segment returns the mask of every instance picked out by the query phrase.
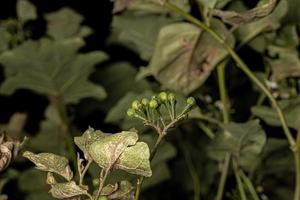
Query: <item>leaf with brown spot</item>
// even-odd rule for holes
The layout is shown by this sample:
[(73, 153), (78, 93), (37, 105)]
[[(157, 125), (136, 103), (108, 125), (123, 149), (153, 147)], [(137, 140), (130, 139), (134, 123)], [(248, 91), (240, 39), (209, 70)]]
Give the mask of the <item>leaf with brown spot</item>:
[[(207, 79), (218, 63), (226, 57), (227, 51), (207, 33), (192, 24), (183, 22), (181, 23), (176, 23), (163, 27), (160, 31), (153, 56), (149, 65), (149, 66), (141, 71), (140, 76), (153, 75), (165, 88), (186, 94), (190, 93), (201, 86)], [(233, 36), (219, 20), (212, 20), (211, 27), (218, 33), (224, 37), (229, 45), (233, 46), (234, 42)]]
[(59, 183), (51, 185), (51, 187), (50, 191), (49, 191), (54, 198), (60, 199), (64, 199), (71, 198), (82, 195), (86, 195), (87, 194), (87, 190), (77, 185), (76, 184), (74, 181), (70, 181), (72, 182), (63, 183)]

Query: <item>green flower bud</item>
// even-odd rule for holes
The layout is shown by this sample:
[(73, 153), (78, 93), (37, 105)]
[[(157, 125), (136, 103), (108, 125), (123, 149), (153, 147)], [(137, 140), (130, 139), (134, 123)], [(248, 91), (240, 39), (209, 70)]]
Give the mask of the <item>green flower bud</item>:
[(135, 110), (140, 110), (142, 108), (142, 104), (137, 100), (134, 100), (132, 103), (132, 108)]
[(135, 114), (135, 113), (134, 109), (130, 108), (127, 110), (127, 114), (129, 117), (133, 117)]
[(175, 102), (176, 100), (176, 98), (174, 94), (173, 93), (169, 93), (168, 96), (168, 100), (171, 102)]
[(95, 178), (96, 179), (93, 179), (92, 183), (94, 187), (98, 187), (100, 183), (99, 179)]
[(162, 102), (166, 102), (168, 99), (168, 94), (166, 92), (163, 92), (159, 93), (159, 98)]
[(144, 106), (148, 106), (149, 104), (149, 100), (147, 98), (143, 98), (142, 101), (141, 101)]
[(149, 107), (153, 109), (156, 109), (158, 106), (158, 102), (156, 100), (152, 99), (149, 103)]
[(194, 106), (196, 103), (196, 101), (194, 97), (188, 97), (186, 101), (186, 103), (190, 106)]

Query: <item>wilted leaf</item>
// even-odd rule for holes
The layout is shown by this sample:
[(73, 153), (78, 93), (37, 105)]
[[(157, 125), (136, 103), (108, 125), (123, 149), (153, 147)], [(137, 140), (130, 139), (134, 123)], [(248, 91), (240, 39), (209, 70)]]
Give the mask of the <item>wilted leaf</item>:
[(120, 156), (116, 162), (113, 168), (125, 170), (126, 172), (130, 173), (144, 176), (149, 177), (152, 175), (149, 158), (150, 158), (150, 152), (147, 144), (143, 142), (139, 142), (135, 144), (135, 145), (127, 147)]
[(44, 39), (37, 41), (28, 41), (10, 51), (3, 53), (0, 57), (0, 62), (4, 65), (7, 78), (1, 86), (1, 92), (8, 95), (21, 88), (34, 90), (36, 92), (49, 96), (53, 96), (63, 100), (66, 103), (76, 103), (81, 99), (87, 97), (92, 97), (102, 100), (106, 94), (102, 87), (93, 83), (88, 81), (88, 78), (93, 69), (96, 64), (106, 59), (108, 57), (102, 52), (93, 52), (81, 54), (77, 54), (78, 49), (82, 47), (84, 41), (78, 38), (62, 41), (53, 41), (48, 39)]
[(109, 169), (113, 166), (120, 156), (125, 150), (129, 145), (133, 145), (137, 142), (138, 138), (137, 132), (123, 131), (122, 132), (105, 136), (104, 138), (91, 144), (89, 149), (89, 153), (94, 161), (101, 167), (105, 169)]
[(224, 158), (223, 155), (224, 153), (229, 152), (237, 159), (240, 166), (247, 170), (251, 169), (256, 164), (256, 160), (258, 156), (261, 152), (266, 142), (266, 135), (264, 131), (260, 125), (258, 119), (253, 121), (249, 121), (245, 123), (235, 123), (233, 122), (225, 126), (224, 133), (220, 133), (217, 137), (212, 143), (208, 151), (210, 156), (215, 159)]
[(86, 32), (87, 27), (84, 27), (80, 26), (81, 22), (83, 21), (83, 17), (74, 11), (68, 8), (62, 8), (62, 9), (56, 12), (47, 14), (45, 17), (48, 23), (47, 24), (47, 33), (52, 37), (57, 40), (60, 40), (77, 36), (82, 37), (86, 36), (91, 33), (90, 31), (85, 34), (81, 34)]
[(61, 199), (66, 199), (72, 197), (83, 195), (85, 195), (87, 194), (87, 190), (77, 185), (76, 184), (74, 181), (70, 181), (72, 182), (63, 183), (59, 183), (51, 185), (51, 188), (49, 192), (51, 193), (54, 198)]
[(73, 178), (73, 174), (68, 164), (68, 160), (64, 157), (60, 156), (50, 153), (43, 153), (35, 154), (28, 151), (24, 152), (23, 156), (27, 158), (35, 164), (37, 169), (44, 171), (57, 173), (58, 174), (62, 176), (67, 180), (69, 181)]
[[(227, 53), (220, 44), (213, 39), (208, 33), (191, 24), (182, 22), (183, 23), (176, 23), (163, 27), (160, 31), (154, 54), (152, 58), (149, 66), (140, 73), (147, 75), (153, 75), (162, 85), (168, 89), (177, 91), (184, 94), (188, 94), (201, 86), (207, 79), (214, 68), (227, 54)], [(220, 21), (214, 20), (211, 25), (213, 29), (225, 38), (229, 45), (233, 45), (234, 39), (230, 33)]]
[(75, 143), (81, 150), (84, 154), (85, 158), (89, 160), (91, 157), (91, 155), (89, 153), (89, 149), (92, 143), (99, 141), (105, 137), (105, 136), (109, 136), (106, 134), (106, 135), (102, 132), (100, 130), (96, 130), (96, 132), (93, 128), (89, 128), (84, 132), (82, 136), (78, 137), (74, 137), (74, 141)]
[(23, 22), (25, 22), (29, 20), (35, 20), (37, 17), (36, 9), (34, 5), (32, 4), (27, 0), (18, 0), (17, 3), (17, 15), (19, 19)]
[[(286, 118), (288, 126), (297, 130), (300, 128), (300, 118), (299, 114), (300, 110), (300, 100), (299, 98), (295, 98), (293, 99), (283, 100), (279, 102), (279, 104)], [(275, 126), (281, 126), (281, 124), (276, 111), (273, 108), (265, 106), (255, 106), (251, 108), (251, 112), (256, 116), (264, 120), (267, 124)]]
[(212, 10), (212, 14), (219, 17), (225, 22), (232, 25), (236, 26), (247, 23), (256, 21), (268, 15), (272, 12), (275, 7), (277, 1), (275, 0), (261, 0), (255, 8), (239, 13), (234, 11), (232, 11)]
[(241, 46), (247, 43), (253, 39), (257, 36), (264, 32), (268, 32), (269, 31), (278, 29), (280, 26), (281, 21), (286, 14), (288, 10), (288, 3), (285, 1), (280, 1), (275, 8), (273, 12), (269, 15), (263, 18), (253, 22), (242, 25), (235, 31), (235, 35), (237, 40), (239, 40), (240, 44), (239, 45)]
[(164, 16), (139, 14), (140, 13), (130, 12), (129, 11), (119, 16), (114, 16), (112, 26), (114, 31), (117, 36), (117, 41), (122, 43), (122, 45), (125, 45), (139, 54), (141, 58), (148, 61), (152, 56), (160, 28), (175, 21), (175, 20), (169, 17)]

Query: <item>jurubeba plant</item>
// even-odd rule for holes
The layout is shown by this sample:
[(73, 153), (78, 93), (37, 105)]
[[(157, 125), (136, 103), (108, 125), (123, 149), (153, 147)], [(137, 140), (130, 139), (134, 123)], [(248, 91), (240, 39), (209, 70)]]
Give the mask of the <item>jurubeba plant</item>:
[[(150, 163), (154, 156), (159, 145), (170, 129), (175, 127), (179, 122), (188, 117), (188, 114), (195, 105), (195, 100), (192, 96), (186, 99), (186, 105), (182, 111), (178, 114), (176, 112), (177, 108), (176, 104), (177, 100), (173, 93), (160, 92), (158, 96), (154, 96), (150, 99), (144, 98), (132, 101), (132, 106), (128, 109), (127, 114), (130, 117), (135, 117), (142, 120), (143, 124), (154, 129), (158, 135), (156, 142), (150, 151), (146, 142), (138, 142), (138, 132), (133, 129), (129, 131), (123, 131), (119, 133), (106, 133), (90, 128), (84, 132), (82, 136), (74, 138), (74, 142), (83, 153), (83, 158), (77, 152), (77, 170), (78, 174), (77, 181), (75, 181), (74, 173), (68, 163), (68, 159), (62, 156), (50, 153), (43, 153), (35, 154), (29, 151), (24, 152), (23, 156), (27, 158), (34, 163), (37, 169), (47, 172), (47, 178), (46, 183), (51, 186), (50, 192), (53, 197), (59, 199), (64, 199), (71, 198), (80, 199), (86, 197), (91, 200), (116, 199), (139, 199), (139, 196), (144, 177), (151, 177), (152, 173)], [(106, 185), (106, 180), (111, 172), (118, 169), (124, 170), (129, 173), (138, 175), (135, 189), (126, 179), (118, 183)], [(98, 177), (93, 177), (93, 184), (88, 184), (95, 186), (91, 188), (84, 182), (84, 178), (92, 162), (94, 162), (102, 169)]]

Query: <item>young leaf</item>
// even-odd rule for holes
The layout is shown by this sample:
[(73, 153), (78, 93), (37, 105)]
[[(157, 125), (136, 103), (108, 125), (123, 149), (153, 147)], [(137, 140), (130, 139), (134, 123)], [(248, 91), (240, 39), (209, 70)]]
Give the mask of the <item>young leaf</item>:
[(93, 160), (101, 167), (105, 169), (111, 169), (117, 160), (129, 145), (133, 145), (137, 142), (138, 138), (137, 132), (123, 131), (122, 132), (108, 135), (103, 138), (102, 139), (91, 144), (89, 149), (89, 153)]
[(126, 172), (130, 173), (144, 176), (149, 177), (152, 175), (149, 158), (150, 158), (150, 154), (149, 149), (147, 144), (143, 142), (139, 142), (134, 145), (126, 148), (115, 163), (114, 168), (119, 169), (125, 170)]
[(25, 22), (29, 20), (35, 20), (37, 17), (36, 9), (34, 5), (32, 4), (27, 0), (18, 0), (17, 3), (17, 15), (20, 21)]
[(82, 195), (86, 195), (87, 194), (87, 190), (77, 185), (76, 184), (74, 181), (70, 181), (72, 182), (60, 183), (59, 183), (51, 185), (51, 188), (49, 192), (51, 193), (54, 198), (61, 199), (65, 199), (73, 197)]
[(130, 182), (126, 181), (121, 181), (119, 184), (119, 189), (113, 193), (108, 196), (110, 198), (108, 199), (125, 200), (132, 200), (134, 196), (133, 195), (133, 188)]
[[(163, 27), (160, 31), (153, 56), (149, 65), (142, 73), (148, 75), (152, 75), (165, 87), (171, 90), (174, 90), (184, 94), (189, 94), (203, 84), (209, 76), (214, 67), (227, 55), (227, 53), (220, 44), (213, 39), (210, 35), (197, 27), (189, 23), (181, 22), (183, 23), (176, 23)], [(234, 40), (231, 34), (221, 22), (213, 19), (211, 26), (214, 30), (224, 37), (229, 44), (233, 46)]]
[(31, 152), (27, 151), (22, 155), (31, 161), (35, 164), (37, 169), (44, 171), (51, 172), (53, 172), (60, 175), (69, 181), (73, 178), (73, 174), (68, 164), (68, 160), (64, 157), (60, 156), (50, 153), (43, 153), (35, 154)]

